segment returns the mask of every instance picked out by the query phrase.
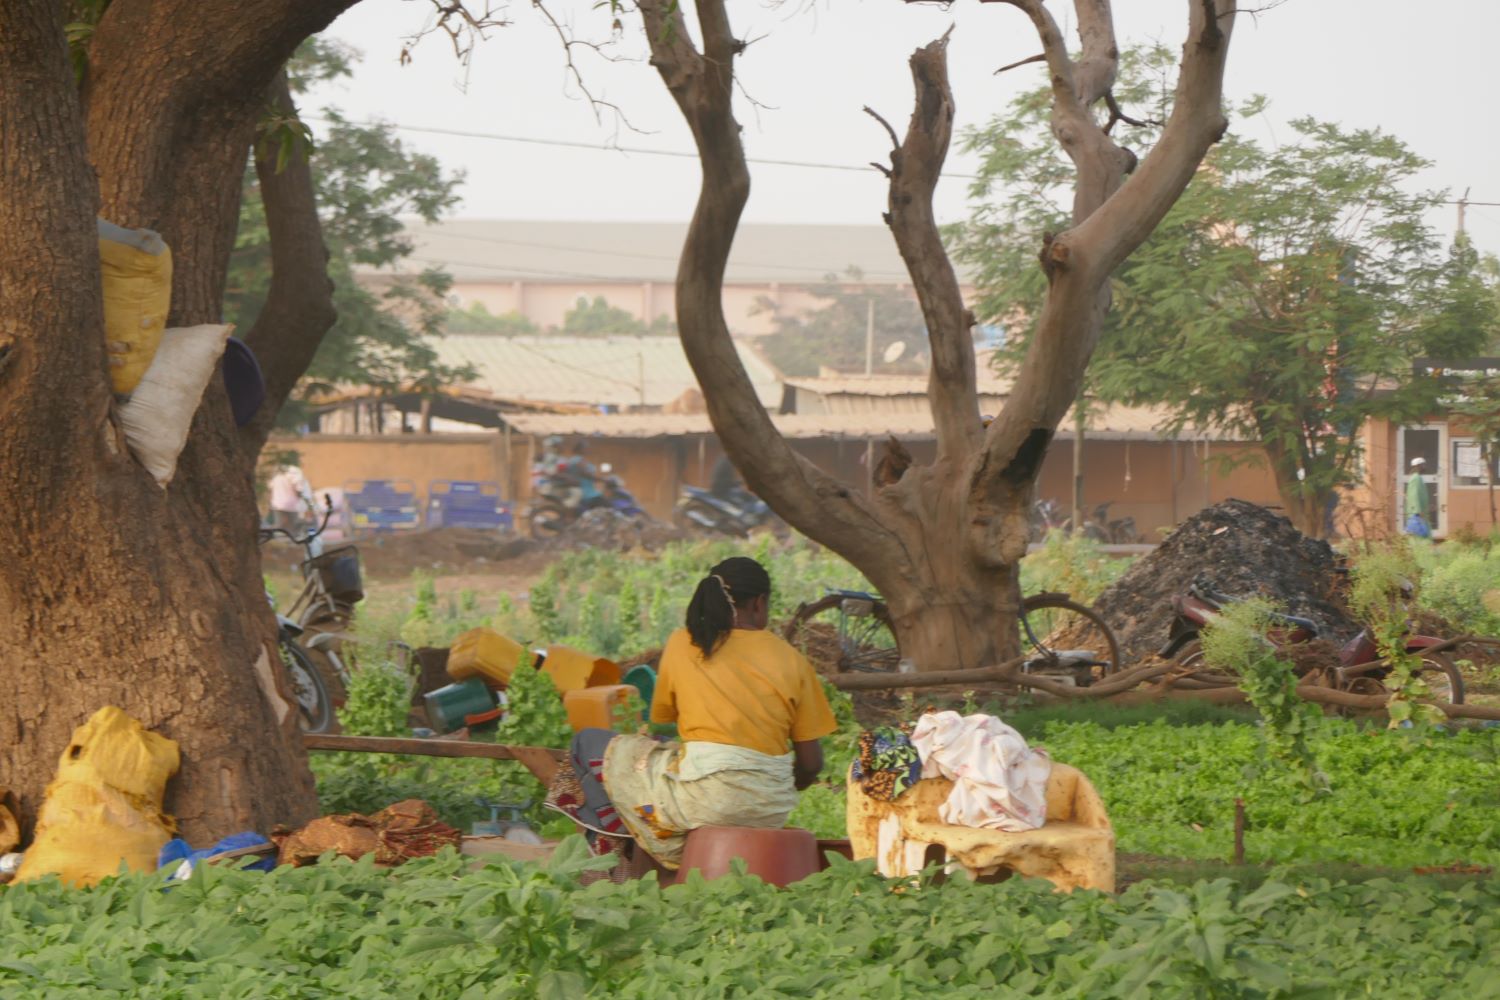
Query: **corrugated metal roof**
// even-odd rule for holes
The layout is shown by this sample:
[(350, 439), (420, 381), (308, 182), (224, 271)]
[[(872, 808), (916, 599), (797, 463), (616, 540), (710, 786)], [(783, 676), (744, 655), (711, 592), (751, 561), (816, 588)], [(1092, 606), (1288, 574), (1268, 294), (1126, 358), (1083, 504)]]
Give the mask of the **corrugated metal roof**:
[[(677, 337), (667, 336), (641, 337), (579, 337), (545, 336), (513, 337), (473, 334), (451, 334), (431, 341), (443, 365), (472, 365), (479, 376), (470, 386), (499, 399), (522, 401), (625, 407), (666, 405), (698, 385)], [(737, 344), (737, 351), (763, 405), (779, 404), (781, 390), (775, 372), (749, 348)]]
[[(548, 414), (505, 414), (504, 421), (517, 432), (534, 435), (589, 436), (636, 439), (713, 434), (707, 414), (552, 415)], [(935, 433), (930, 413), (882, 413), (878, 414), (778, 414), (771, 418), (780, 433), (790, 439), (833, 438), (882, 438), (889, 435), (912, 439), (931, 439)], [(1165, 412), (1150, 408), (1109, 407), (1095, 418), (1085, 437), (1096, 440), (1170, 440), (1173, 436), (1159, 431)], [(1216, 433), (1204, 435), (1188, 428), (1174, 437), (1178, 440), (1225, 440)], [(1071, 417), (1066, 417), (1058, 430), (1057, 439), (1071, 440), (1073, 436)]]
[[(824, 377), (788, 377), (784, 379), (787, 384), (799, 390), (825, 395), (849, 395), (886, 397), (911, 395), (926, 396), (928, 389), (927, 375), (840, 375)], [(982, 365), (977, 380), (979, 395), (1005, 396), (1010, 391), (1011, 381), (984, 370)]]
[[(487, 220), (449, 220), (433, 224), (408, 220), (406, 230), (415, 247), (407, 261), (413, 271), (440, 264), (460, 283), (497, 282), (673, 282), (686, 230), (686, 223)], [(869, 283), (910, 284), (910, 279), (887, 227), (876, 225), (746, 224), (739, 226), (725, 278), (729, 284), (814, 284), (857, 267)]]

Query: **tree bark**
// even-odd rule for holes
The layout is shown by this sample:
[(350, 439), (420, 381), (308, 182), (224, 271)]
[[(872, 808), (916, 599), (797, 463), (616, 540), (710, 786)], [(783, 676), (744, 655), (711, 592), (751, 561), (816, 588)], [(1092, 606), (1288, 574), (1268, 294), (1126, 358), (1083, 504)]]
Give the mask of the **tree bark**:
[(1041, 38), (1053, 87), (1053, 130), (1078, 169), (1073, 229), (1050, 239), (1041, 251), (1050, 289), (1026, 363), (999, 417), (983, 430), (977, 405), (971, 324), (932, 215), (931, 198), (951, 137), (953, 99), (946, 79), (946, 37), (915, 52), (910, 63), (917, 96), (904, 141), (891, 129), (890, 199), (886, 216), (919, 297), (934, 358), (928, 392), (939, 442), (932, 464), (911, 466), (868, 498), (797, 456), (771, 425), (737, 357), (722, 310), (722, 275), (750, 182), (732, 106), (734, 61), (744, 48), (731, 31), (723, 0), (695, 0), (703, 47), (696, 45), (677, 0), (645, 0), (641, 5), (654, 64), (692, 131), (703, 170), (702, 186), (677, 273), (677, 311), (685, 352), (703, 390), (713, 428), (749, 486), (792, 526), (849, 559), (885, 597), (903, 654), (924, 671), (968, 669), (1012, 659), (1018, 648), (1018, 562), (1027, 549), (1029, 505), (1037, 474), (1058, 422), (1074, 399), (1109, 305), (1108, 275), (1147, 237), (1188, 183), (1204, 153), (1223, 131), (1221, 84), (1234, 14), (1231, 0), (1193, 0), (1176, 105), (1159, 144), (1126, 182), (1136, 158), (1112, 140), (1090, 110), (1110, 92), (1118, 57), (1108, 0), (1075, 0), (1083, 52), (1075, 61), (1042, 0), (1003, 0), (1027, 13)]
[[(244, 454), (259, 454), (274, 425), (275, 417), (312, 361), (324, 335), (337, 320), (332, 300), (333, 284), (327, 273), (328, 253), (323, 240), (310, 164), (305, 150), (300, 150), (278, 171), (276, 150), (266, 147), (255, 151), (255, 167), (268, 226), (272, 261), (272, 280), (265, 304), (244, 340), (260, 359), (266, 382), (266, 399), (255, 419), (241, 432)], [(268, 102), (289, 111), (296, 111), (284, 71), (268, 89)]]
[(7, 324), (0, 334), (0, 479), (5, 485), (6, 517), (0, 520), (0, 673), (12, 710), (0, 715), (0, 785), (14, 789), (31, 816), (74, 728), (102, 705), (115, 704), (182, 746), (182, 771), (169, 786), (167, 805), (192, 843), (309, 817), (317, 803), (274, 647), (274, 624), (261, 585), (252, 476), (254, 453), (241, 448), (220, 382), (211, 381), (170, 489), (162, 491), (128, 454), (111, 418), (94, 216), (161, 231), (175, 254), (171, 325), (217, 321), (245, 159), (267, 86), (301, 40), (322, 27), (353, 0), (259, 0), (194, 4), (183, 0), (114, 0), (94, 33), (83, 99), (75, 86), (58, 5), (50, 0), (9, 0), (0, 8), (0, 303)]
[(1331, 490), (1318, 491), (1308, 488), (1305, 481), (1297, 477), (1297, 461), (1288, 451), (1279, 445), (1274, 437), (1268, 436), (1263, 440), (1262, 448), (1265, 453), (1276, 484), (1278, 495), (1288, 518), (1301, 534), (1316, 539), (1325, 539), (1328, 534), (1327, 515), (1328, 503), (1335, 496)]

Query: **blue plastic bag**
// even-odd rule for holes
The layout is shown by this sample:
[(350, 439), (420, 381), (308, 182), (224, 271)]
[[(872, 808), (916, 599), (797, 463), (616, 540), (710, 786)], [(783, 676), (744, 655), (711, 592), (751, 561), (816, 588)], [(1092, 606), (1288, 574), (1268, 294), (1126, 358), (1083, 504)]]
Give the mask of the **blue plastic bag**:
[[(205, 859), (231, 850), (268, 844), (270, 840), (257, 833), (248, 831), (225, 837), (208, 849), (193, 850), (185, 840), (174, 838), (161, 848), (158, 858), (158, 868), (164, 868), (171, 862), (184, 861), (172, 875), (172, 880), (187, 880), (197, 863)], [(257, 859), (254, 863), (246, 866), (248, 870), (271, 871), (277, 865), (275, 853)]]
[(1405, 532), (1410, 535), (1425, 538), (1431, 538), (1431, 531), (1424, 518), (1419, 514), (1413, 513), (1408, 518), (1405, 527)]

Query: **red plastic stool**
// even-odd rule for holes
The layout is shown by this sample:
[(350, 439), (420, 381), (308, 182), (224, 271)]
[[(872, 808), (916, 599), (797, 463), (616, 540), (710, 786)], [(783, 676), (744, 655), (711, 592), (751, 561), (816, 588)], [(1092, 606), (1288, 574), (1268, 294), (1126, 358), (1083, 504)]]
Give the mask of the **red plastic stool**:
[(677, 877), (678, 882), (683, 881), (689, 871), (697, 869), (708, 880), (731, 874), (731, 862), (736, 858), (744, 860), (748, 872), (772, 884), (783, 887), (819, 871), (822, 867), (816, 839), (810, 831), (796, 828), (777, 829), (707, 826), (692, 830), (687, 835), (682, 862)]

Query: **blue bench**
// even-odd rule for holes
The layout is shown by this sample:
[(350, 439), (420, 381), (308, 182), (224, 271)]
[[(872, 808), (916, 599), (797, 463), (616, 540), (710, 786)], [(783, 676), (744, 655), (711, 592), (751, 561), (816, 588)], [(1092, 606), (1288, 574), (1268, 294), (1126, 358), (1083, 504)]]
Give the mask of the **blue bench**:
[(426, 523), (428, 528), (455, 527), (508, 531), (514, 529), (512, 504), (499, 500), (499, 484), (492, 481), (469, 481), (437, 480), (429, 484)]
[(410, 530), (420, 527), (420, 518), (414, 483), (407, 480), (365, 480), (345, 482), (344, 497), (353, 531), (355, 535)]

